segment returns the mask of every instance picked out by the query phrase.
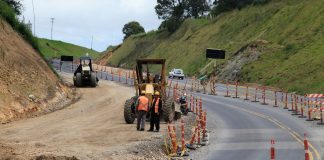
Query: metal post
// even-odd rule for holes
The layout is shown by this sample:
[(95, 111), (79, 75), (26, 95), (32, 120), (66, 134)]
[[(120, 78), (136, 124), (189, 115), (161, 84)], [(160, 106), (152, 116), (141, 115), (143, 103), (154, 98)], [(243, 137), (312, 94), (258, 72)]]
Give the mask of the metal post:
[(284, 109), (288, 109), (288, 93), (286, 91), (285, 96), (285, 105)]
[(226, 90), (227, 88), (226, 95), (223, 97), (230, 97), (229, 92), (229, 85), (227, 81), (226, 86)]
[(50, 18), (51, 20), (51, 39), (52, 41), (53, 28), (53, 26), (55, 18)]
[(259, 102), (257, 99), (258, 86), (257, 88), (256, 86), (255, 91), (254, 100), (250, 102)]
[(275, 101), (275, 105), (272, 107), (279, 107), (277, 104), (277, 91), (274, 91)]
[(324, 108), (320, 107), (320, 122), (316, 124), (320, 125), (324, 125), (323, 118), (323, 109)]
[(243, 100), (249, 100), (248, 95), (249, 97), (249, 86), (247, 84), (246, 89), (245, 99)]
[(232, 98), (240, 98), (238, 95), (238, 82), (236, 80), (235, 85), (235, 97)]
[(288, 111), (294, 111), (294, 107), (293, 94), (291, 94), (291, 101), (290, 99), (291, 105), (291, 109)]
[(186, 90), (187, 82), (188, 81), (187, 78), (184, 86), (184, 89), (182, 90)]
[(60, 73), (62, 70), (62, 66), (63, 62), (61, 60), (60, 62)]
[(263, 103), (260, 104), (264, 105), (268, 105), (266, 102), (266, 90), (264, 85), (263, 88), (263, 94), (262, 92), (263, 99)]

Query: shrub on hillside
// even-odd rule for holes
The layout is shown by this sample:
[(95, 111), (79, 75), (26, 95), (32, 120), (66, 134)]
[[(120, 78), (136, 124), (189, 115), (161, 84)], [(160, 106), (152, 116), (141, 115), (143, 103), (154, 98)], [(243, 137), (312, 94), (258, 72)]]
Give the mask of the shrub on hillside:
[(33, 36), (31, 31), (27, 25), (22, 22), (19, 21), (15, 10), (5, 2), (4, 1), (0, 1), (0, 18), (2, 18), (10, 24), (14, 30), (18, 32), (24, 39), (32, 45), (34, 49), (39, 50), (37, 39)]
[(170, 18), (170, 19), (166, 21), (166, 27), (168, 31), (172, 33), (176, 31), (181, 25), (183, 21), (181, 18), (173, 17)]
[(12, 9), (13, 7), (14, 12), (18, 15), (21, 15), (22, 14), (22, 10), (23, 6), (21, 0), (2, 0), (5, 1)]
[(21, 23), (19, 23), (18, 27), (17, 32), (20, 33), (23, 38), (32, 45), (33, 48), (39, 51), (38, 39), (35, 37), (33, 35), (30, 29), (27, 24)]

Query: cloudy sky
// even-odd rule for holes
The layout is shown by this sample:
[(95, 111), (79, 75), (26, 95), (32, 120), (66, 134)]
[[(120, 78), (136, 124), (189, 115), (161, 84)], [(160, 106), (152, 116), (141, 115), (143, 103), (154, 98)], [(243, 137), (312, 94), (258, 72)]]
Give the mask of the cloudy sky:
[[(99, 51), (103, 51), (110, 45), (115, 45), (121, 43), (123, 38), (122, 28), (127, 22), (135, 20), (139, 22), (144, 27), (146, 31), (157, 29), (160, 23), (155, 13), (154, 8), (156, 4), (156, 0), (34, 0), (36, 20), (36, 36), (50, 39), (50, 35), (51, 27), (50, 18), (55, 18), (53, 33), (53, 39), (64, 41), (90, 48), (91, 44), (91, 37), (94, 36), (93, 49)], [(33, 24), (33, 19), (32, 0), (22, 0), (24, 7), (24, 11), (23, 15), (27, 21), (30, 20)]]

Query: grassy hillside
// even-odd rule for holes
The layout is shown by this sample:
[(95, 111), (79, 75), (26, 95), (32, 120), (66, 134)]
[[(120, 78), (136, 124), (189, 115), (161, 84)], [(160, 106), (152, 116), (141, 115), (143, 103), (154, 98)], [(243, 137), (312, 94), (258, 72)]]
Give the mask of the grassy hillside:
[(68, 55), (78, 57), (83, 56), (87, 53), (89, 53), (90, 56), (94, 58), (96, 58), (100, 56), (99, 52), (83, 47), (68, 43), (60, 41), (51, 40), (39, 38), (38, 40), (40, 51), (46, 58), (56, 57), (60, 57), (62, 55)]
[(290, 91), (307, 92), (324, 92), (324, 55), (323, 51), (324, 47), (324, 15), (324, 0), (272, 0), (268, 5), (249, 6), (241, 10), (236, 10), (225, 13), (215, 19), (211, 20), (202, 19), (198, 20), (186, 20), (178, 31), (171, 35), (165, 31), (152, 32), (145, 34), (137, 35), (127, 39), (118, 50), (114, 52), (108, 63), (114, 65), (129, 67), (133, 65), (136, 58), (157, 57), (167, 58), (168, 68), (179, 67), (191, 75), (198, 74), (199, 70), (211, 62), (205, 58), (204, 53), (206, 48), (214, 48), (225, 49), (227, 52), (227, 59), (217, 61), (220, 68), (224, 68), (229, 60), (233, 59), (239, 50), (243, 47), (256, 41), (266, 41), (261, 52), (256, 61), (250, 62), (242, 67), (238, 74), (239, 81), (258, 83), (285, 88)]

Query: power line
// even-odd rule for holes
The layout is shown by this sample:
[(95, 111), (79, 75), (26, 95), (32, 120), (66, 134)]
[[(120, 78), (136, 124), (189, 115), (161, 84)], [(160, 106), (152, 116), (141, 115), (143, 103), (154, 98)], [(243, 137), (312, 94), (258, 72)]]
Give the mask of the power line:
[(52, 23), (51, 28), (51, 39), (52, 41), (53, 28), (53, 26), (55, 18), (50, 18), (51, 20), (51, 25)]

